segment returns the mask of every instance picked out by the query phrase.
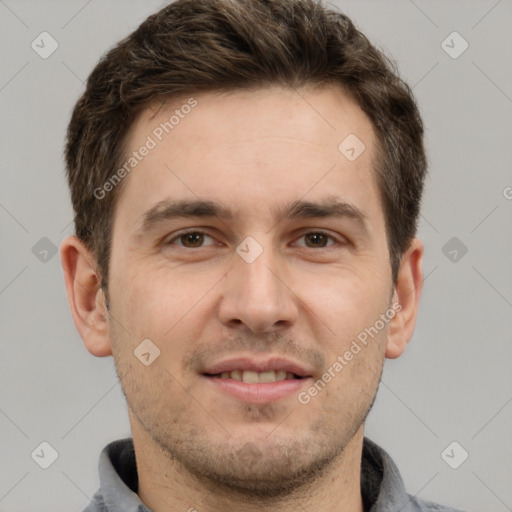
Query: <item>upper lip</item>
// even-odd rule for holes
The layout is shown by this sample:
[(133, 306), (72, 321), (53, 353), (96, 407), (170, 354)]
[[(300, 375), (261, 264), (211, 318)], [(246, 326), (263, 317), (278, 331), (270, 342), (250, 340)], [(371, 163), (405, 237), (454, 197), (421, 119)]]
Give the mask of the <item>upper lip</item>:
[(238, 357), (223, 360), (205, 368), (201, 373), (206, 374), (214, 375), (235, 370), (261, 372), (282, 370), (288, 372), (293, 373), (301, 377), (308, 377), (312, 375), (312, 371), (305, 366), (292, 360), (281, 357), (273, 357), (265, 359), (257, 359), (249, 357)]

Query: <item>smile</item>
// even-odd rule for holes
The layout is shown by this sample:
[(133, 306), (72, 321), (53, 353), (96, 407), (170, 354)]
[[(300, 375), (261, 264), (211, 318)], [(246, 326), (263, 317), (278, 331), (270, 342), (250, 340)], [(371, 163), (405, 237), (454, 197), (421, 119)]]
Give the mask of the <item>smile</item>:
[(235, 370), (231, 371), (226, 371), (213, 375), (206, 375), (213, 377), (224, 379), (230, 379), (247, 383), (269, 383), (295, 379), (301, 379), (302, 377), (290, 372), (284, 370), (259, 372), (247, 370)]

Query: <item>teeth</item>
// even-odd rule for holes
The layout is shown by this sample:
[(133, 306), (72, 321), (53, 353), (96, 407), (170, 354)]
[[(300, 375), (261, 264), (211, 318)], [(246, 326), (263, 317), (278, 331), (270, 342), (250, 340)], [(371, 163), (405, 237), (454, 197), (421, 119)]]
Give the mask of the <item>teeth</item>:
[(263, 372), (247, 371), (236, 370), (229, 372), (223, 372), (220, 374), (220, 378), (226, 379), (230, 378), (234, 380), (250, 383), (269, 383), (278, 381), (294, 379), (295, 378), (293, 373), (282, 370), (276, 371), (267, 371)]
[(287, 372), (285, 371), (279, 371), (275, 372), (276, 376), (275, 380), (278, 381), (285, 380), (287, 377)]
[(243, 371), (242, 378), (243, 381), (249, 383), (258, 383), (259, 381), (259, 376), (257, 372), (251, 371)]
[(276, 380), (276, 375), (275, 371), (265, 371), (267, 372), (262, 372), (258, 374), (259, 381), (260, 383), (275, 382)]

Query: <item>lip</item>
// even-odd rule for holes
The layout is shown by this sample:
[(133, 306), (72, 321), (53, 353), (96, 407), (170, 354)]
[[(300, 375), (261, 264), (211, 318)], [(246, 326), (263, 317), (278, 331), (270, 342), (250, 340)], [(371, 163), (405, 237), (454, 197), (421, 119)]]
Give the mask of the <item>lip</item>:
[[(216, 363), (201, 370), (200, 372), (202, 375), (211, 376), (219, 374), (223, 372), (230, 372), (236, 370), (241, 370), (254, 371), (259, 373), (267, 371), (274, 371), (283, 370), (304, 378), (312, 376), (313, 371), (297, 362), (283, 357), (274, 357), (263, 359), (257, 359), (253, 357), (238, 357), (224, 360)], [(268, 385), (273, 383), (264, 383)]]
[(292, 395), (296, 396), (305, 385), (309, 386), (311, 382), (311, 378), (293, 379), (267, 383), (248, 383), (228, 378), (224, 378), (202, 375), (200, 376), (218, 391), (225, 393), (245, 403), (262, 404), (274, 402)]

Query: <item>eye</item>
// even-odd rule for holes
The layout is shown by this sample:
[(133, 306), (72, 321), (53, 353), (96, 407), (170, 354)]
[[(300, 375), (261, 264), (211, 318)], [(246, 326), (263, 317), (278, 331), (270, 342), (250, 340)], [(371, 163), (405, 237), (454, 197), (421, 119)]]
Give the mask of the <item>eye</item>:
[[(300, 246), (310, 248), (322, 248), (330, 246), (338, 241), (332, 236), (324, 232), (319, 231), (315, 231), (304, 234), (298, 239), (300, 240), (305, 239), (305, 245), (299, 244)], [(330, 239), (334, 243), (328, 243)]]
[[(199, 230), (191, 230), (186, 232), (182, 232), (165, 242), (165, 246), (175, 246), (192, 249), (215, 245), (215, 240), (204, 232)], [(308, 248), (323, 248), (342, 243), (332, 236), (322, 231), (314, 231), (303, 234), (298, 240), (304, 243), (295, 242), (297, 246)], [(208, 239), (211, 243), (205, 243)]]
[[(208, 235), (204, 232), (195, 230), (195, 231), (182, 232), (182, 233), (165, 242), (165, 245), (178, 245), (179, 247), (190, 248), (198, 248), (203, 247), (206, 239), (209, 239), (213, 241), (213, 238)], [(177, 240), (181, 243), (176, 243)], [(211, 243), (206, 245), (212, 245)]]

